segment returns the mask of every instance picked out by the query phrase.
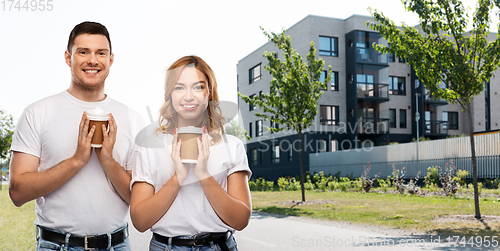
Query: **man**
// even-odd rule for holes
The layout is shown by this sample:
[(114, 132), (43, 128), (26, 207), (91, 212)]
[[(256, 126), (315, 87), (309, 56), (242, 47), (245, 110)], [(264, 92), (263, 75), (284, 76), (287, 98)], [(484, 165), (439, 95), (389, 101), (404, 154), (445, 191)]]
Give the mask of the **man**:
[[(59, 94), (45, 98), (27, 107), (18, 122), (11, 147), (12, 154), (9, 193), (14, 204), (18, 207), (36, 198), (37, 228), (37, 250), (58, 250), (63, 247), (73, 250), (86, 250), (90, 249), (107, 250), (130, 250), (126, 218), (130, 196), (130, 188), (131, 172), (128, 167), (136, 133), (142, 128), (142, 120), (138, 114), (132, 111), (126, 106), (109, 98), (104, 92), (104, 83), (114, 59), (107, 29), (101, 23), (85, 22), (75, 26), (70, 35), (65, 60), (71, 70), (71, 83), (69, 89)], [(105, 125), (101, 128), (90, 127), (86, 111), (92, 110), (98, 107), (109, 113), (109, 133)], [(102, 148), (91, 148), (91, 140), (95, 130), (102, 130), (104, 137)]]

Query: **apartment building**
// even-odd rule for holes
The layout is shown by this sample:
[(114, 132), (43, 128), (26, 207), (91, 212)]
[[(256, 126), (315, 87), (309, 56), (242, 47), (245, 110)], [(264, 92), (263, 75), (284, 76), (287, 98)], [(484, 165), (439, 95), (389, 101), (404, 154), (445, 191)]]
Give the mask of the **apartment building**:
[[(312, 125), (304, 131), (302, 147), (304, 170), (308, 172), (309, 154), (322, 152), (354, 149), (367, 150), (374, 146), (386, 145), (395, 142), (403, 143), (412, 141), (417, 135), (433, 139), (445, 138), (452, 135), (468, 134), (469, 128), (466, 115), (458, 104), (452, 104), (431, 96), (404, 60), (396, 55), (381, 54), (372, 47), (373, 42), (387, 45), (387, 41), (376, 32), (368, 28), (365, 24), (372, 17), (354, 15), (346, 19), (341, 19), (309, 15), (285, 31), (292, 40), (292, 46), (303, 58), (307, 55), (310, 41), (314, 42), (318, 55), (325, 61), (324, 78), (329, 65), (333, 66), (332, 81), (318, 102), (318, 113)], [(287, 130), (277, 133), (270, 132), (267, 128), (277, 126), (254, 115), (260, 109), (247, 104), (239, 97), (238, 104), (244, 125), (251, 138), (247, 143), (249, 163), (255, 177), (264, 177), (268, 179), (276, 179), (282, 176), (295, 176), (299, 174), (299, 149), (298, 136), (295, 131)], [(263, 57), (265, 51), (280, 51), (269, 41), (239, 61), (237, 65), (238, 83), (238, 91), (247, 96), (258, 95), (269, 92), (269, 88), (272, 77), (264, 68), (268, 61)], [(500, 117), (493, 114), (500, 105), (497, 94), (500, 90), (497, 79), (491, 79), (484, 92), (473, 99), (474, 131), (496, 130), (500, 128)], [(415, 118), (418, 110), (420, 114), (418, 124)]]

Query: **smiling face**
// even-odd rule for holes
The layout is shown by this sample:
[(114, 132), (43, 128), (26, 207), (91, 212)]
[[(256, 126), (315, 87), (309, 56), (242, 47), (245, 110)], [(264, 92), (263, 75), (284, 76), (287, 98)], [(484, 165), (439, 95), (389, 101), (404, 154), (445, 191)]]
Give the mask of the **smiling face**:
[(204, 73), (193, 67), (188, 66), (182, 70), (178, 79), (173, 88), (171, 95), (172, 103), (173, 107), (178, 114), (178, 119), (177, 127), (192, 126), (200, 126), (206, 115), (206, 111), (208, 104), (209, 91), (208, 90), (208, 80)]
[(113, 62), (113, 54), (111, 53), (108, 39), (103, 35), (81, 34), (75, 38), (71, 52), (66, 51), (65, 56), (66, 62), (71, 69), (72, 77), (72, 86), (80, 90), (91, 91), (103, 89), (105, 80), (109, 73), (109, 69)]

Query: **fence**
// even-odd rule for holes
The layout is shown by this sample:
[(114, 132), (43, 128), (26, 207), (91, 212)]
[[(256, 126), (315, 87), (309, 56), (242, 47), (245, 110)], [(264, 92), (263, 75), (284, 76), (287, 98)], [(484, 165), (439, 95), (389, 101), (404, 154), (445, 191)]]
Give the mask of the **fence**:
[[(363, 165), (367, 165), (370, 161), (371, 169), (370, 174), (372, 177), (380, 172), (380, 176), (384, 178), (392, 174), (392, 164), (398, 169), (406, 167), (405, 178), (412, 178), (421, 170), (421, 179), (426, 175), (428, 167), (435, 166), (439, 166), (443, 167), (452, 160), (457, 169), (469, 171), (469, 177), (472, 177), (472, 162), (469, 136), (439, 140), (427, 141), (418, 143), (418, 159), (417, 156), (417, 143), (409, 143), (375, 147), (333, 152), (314, 153), (309, 156), (310, 172), (317, 172), (324, 171), (325, 174), (335, 174), (339, 172), (341, 176), (346, 176), (359, 177), (363, 171)], [(500, 133), (480, 135), (474, 136), (478, 173), (478, 178), (496, 178), (500, 177)]]

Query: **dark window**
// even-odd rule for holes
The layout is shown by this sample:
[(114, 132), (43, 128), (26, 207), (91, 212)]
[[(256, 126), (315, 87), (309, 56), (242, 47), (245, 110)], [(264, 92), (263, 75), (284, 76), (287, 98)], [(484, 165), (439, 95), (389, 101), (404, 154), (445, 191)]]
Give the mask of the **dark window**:
[(316, 149), (317, 151), (318, 152), (326, 152), (327, 150), (327, 141), (325, 140), (318, 140), (318, 146), (317, 144), (318, 148)]
[(250, 84), (257, 81), (261, 79), (261, 64), (258, 64), (258, 65), (254, 67), (249, 70), (249, 82)]
[(457, 130), (459, 129), (458, 122), (458, 112), (448, 112), (448, 128), (451, 130)]
[(256, 136), (262, 136), (263, 134), (263, 124), (262, 120), (258, 120), (257, 122), (256, 120)]
[(400, 126), (398, 127), (402, 128), (406, 128), (407, 126), (406, 116), (407, 112), (406, 109), (400, 109), (400, 114), (399, 112), (400, 118), (399, 117), (400, 121)]
[[(339, 76), (338, 72), (332, 71), (332, 78), (330, 84), (330, 90), (334, 91), (338, 91)], [(323, 83), (326, 78), (327, 71), (323, 71), (322, 73), (319, 81)], [(328, 84), (327, 87), (328, 89)], [(322, 90), (324, 90), (323, 88)]]
[(319, 36), (319, 55), (326, 56), (333, 56), (337, 57), (338, 55), (338, 38), (333, 37), (329, 37)]
[(399, 58), (398, 56), (398, 61), (401, 63), (405, 63), (405, 59), (404, 58), (400, 56)]
[(250, 152), (250, 161), (251, 165), (257, 165), (258, 163), (258, 149), (251, 149)]
[[(270, 128), (274, 128), (279, 129), (279, 123), (270, 121)], [(273, 133), (272, 129), (271, 132), (272, 133)]]
[[(249, 111), (251, 111), (255, 110), (255, 106), (251, 103), (249, 103)], [(252, 95), (248, 97), (251, 99), (252, 99), (256, 96), (254, 95)]]
[(279, 145), (275, 145), (274, 147), (273, 145), (272, 152), (272, 163), (275, 164), (279, 163), (280, 161), (280, 150)]
[(396, 128), (396, 110), (394, 109), (389, 109), (389, 124), (390, 128)]
[(339, 123), (339, 108), (338, 106), (334, 106), (320, 105), (320, 124), (325, 125), (338, 125)]
[(288, 156), (288, 160), (290, 163), (293, 159), (293, 147), (291, 143), (290, 143), (289, 147)]
[[(395, 59), (395, 54), (391, 54), (389, 51), (387, 55), (388, 57), (388, 62), (393, 62), (397, 61)], [(391, 44), (389, 42), (388, 46), (389, 48)]]
[(337, 142), (338, 144), (337, 140), (331, 140), (330, 145), (330, 151), (337, 151)]
[(405, 85), (406, 87), (405, 80), (407, 78), (403, 77), (399, 77), (389, 76), (389, 94), (394, 95), (406, 95), (406, 90)]
[(484, 91), (485, 95), (485, 130), (491, 130), (491, 119), (490, 94), (490, 83), (489, 81), (485, 83), (485, 87)]
[(252, 122), (250, 122), (249, 125), (249, 131), (248, 131), (250, 139), (252, 136)]

